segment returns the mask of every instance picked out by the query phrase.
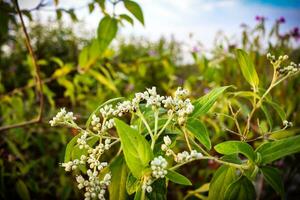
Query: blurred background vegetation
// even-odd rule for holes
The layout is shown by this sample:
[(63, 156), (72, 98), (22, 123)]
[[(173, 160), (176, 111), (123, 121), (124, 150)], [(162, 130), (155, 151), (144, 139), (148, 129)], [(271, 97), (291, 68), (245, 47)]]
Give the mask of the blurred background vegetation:
[[(297, 46), (299, 39), (299, 30), (296, 28), (289, 32), (283, 33), (279, 31), (284, 19), (279, 19), (272, 24), (272, 29), (266, 29), (266, 23), (273, 23), (263, 19), (257, 19), (257, 24), (253, 27), (242, 25), (241, 43), (234, 43), (226, 35), (218, 34), (211, 50), (203, 50), (202, 46), (196, 46), (190, 49), (189, 53), (193, 59), (191, 63), (182, 62), (187, 53), (183, 51), (183, 44), (175, 40), (169, 40), (162, 38), (156, 41), (151, 41), (143, 37), (119, 38), (99, 59), (93, 60), (93, 39), (81, 37), (76, 35), (72, 26), (66, 26), (63, 21), (59, 20), (61, 13), (57, 12), (57, 19), (51, 20), (45, 25), (32, 20), (29, 10), (22, 10), (23, 14), (29, 22), (27, 27), (34, 51), (41, 69), (41, 77), (43, 85), (43, 93), (45, 100), (43, 122), (17, 128), (1, 131), (0, 148), (0, 199), (80, 199), (80, 194), (71, 178), (59, 167), (59, 163), (63, 161), (65, 146), (72, 136), (76, 135), (76, 131), (63, 128), (50, 128), (48, 121), (60, 107), (65, 107), (74, 112), (83, 124), (89, 114), (101, 103), (110, 98), (121, 96), (130, 97), (134, 92), (143, 91), (146, 87), (156, 86), (162, 94), (171, 94), (178, 86), (182, 86), (192, 91), (192, 97), (200, 97), (216, 86), (232, 85), (241, 90), (246, 90), (250, 88), (244, 80), (234, 55), (234, 48), (243, 48), (250, 54), (260, 75), (263, 79), (260, 85), (267, 86), (271, 77), (272, 69), (265, 56), (267, 52), (277, 55), (287, 54), (296, 63), (300, 63), (300, 50)], [(0, 126), (13, 124), (31, 119), (38, 113), (38, 99), (36, 93), (33, 65), (24, 42), (24, 35), (12, 3), (0, 0)], [(287, 120), (291, 121), (295, 126), (277, 137), (300, 133), (300, 77), (298, 76), (283, 83), (272, 91), (273, 99), (278, 103), (269, 109), (273, 117), (278, 110), (283, 109), (287, 114)], [(283, 159), (274, 164), (284, 170), (284, 183), (287, 194), (287, 199), (300, 199), (300, 166), (299, 161), (300, 155), (296, 154)], [(216, 167), (217, 163), (200, 161), (189, 165), (183, 168), (181, 172), (191, 179), (196, 185), (187, 189), (195, 189), (208, 181)], [(212, 113), (202, 119), (208, 124), (213, 144), (231, 136), (222, 128), (225, 123), (227, 127), (234, 127), (226, 118), (217, 117)], [(171, 184), (168, 193), (169, 199), (182, 199), (189, 192), (177, 186)], [(280, 199), (268, 185), (264, 185), (264, 189), (261, 195), (261, 199)], [(230, 112), (226, 106), (226, 98), (221, 98), (215, 108), (215, 112)], [(246, 99), (242, 113), (246, 118), (248, 110)], [(274, 117), (273, 123), (281, 126), (282, 120), (278, 117)], [(76, 15), (72, 12), (61, 10), (72, 17), (76, 24)], [(88, 55), (85, 59), (83, 51), (84, 47), (88, 47)], [(262, 121), (263, 126), (268, 126), (266, 121)]]

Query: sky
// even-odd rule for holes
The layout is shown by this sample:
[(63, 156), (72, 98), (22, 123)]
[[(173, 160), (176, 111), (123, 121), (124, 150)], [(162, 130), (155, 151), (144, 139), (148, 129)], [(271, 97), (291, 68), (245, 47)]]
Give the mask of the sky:
[[(207, 47), (211, 47), (216, 33), (221, 30), (227, 35), (234, 37), (240, 33), (240, 24), (245, 23), (251, 25), (255, 25), (255, 15), (265, 16), (267, 19), (267, 24), (270, 25), (279, 17), (284, 16), (287, 22), (283, 25), (283, 31), (287, 31), (296, 26), (300, 26), (300, 0), (136, 0), (141, 6), (144, 12), (145, 26), (142, 26), (136, 22), (133, 28), (129, 24), (120, 30), (120, 35), (126, 37), (131, 35), (138, 36), (142, 36), (152, 40), (155, 40), (163, 36), (167, 38), (175, 37), (178, 41), (183, 41), (192, 45), (199, 41)], [(101, 16), (99, 11), (94, 12), (92, 15), (88, 13), (88, 8), (76, 10), (80, 22), (77, 28), (79, 33), (84, 30), (82, 34), (88, 33), (91, 37), (94, 35)], [(59, 7), (70, 8), (78, 8), (90, 2), (86, 0), (60, 0)], [(33, 8), (40, 0), (21, 0), (19, 5), (23, 8)], [(46, 20), (51, 15), (49, 11), (39, 11), (34, 14), (38, 19)], [(116, 9), (121, 12), (124, 11), (122, 7)], [(193, 40), (188, 36), (193, 33)], [(63, 19), (70, 23), (67, 18)]]

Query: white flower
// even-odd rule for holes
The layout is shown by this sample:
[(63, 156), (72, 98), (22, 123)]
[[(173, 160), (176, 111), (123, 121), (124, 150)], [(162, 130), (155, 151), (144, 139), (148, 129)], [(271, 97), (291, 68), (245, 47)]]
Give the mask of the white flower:
[(61, 108), (60, 112), (57, 113), (55, 117), (53, 117), (53, 119), (49, 121), (49, 122), (51, 126), (55, 126), (61, 123), (73, 122), (71, 121), (76, 120), (76, 117), (74, 117), (73, 112), (66, 112), (65, 108)]
[(167, 173), (167, 172), (166, 168), (168, 163), (167, 163), (166, 159), (161, 156), (157, 157), (155, 157), (151, 162), (152, 176), (155, 178), (164, 178)]
[(183, 89), (180, 87), (178, 87), (175, 93), (175, 98), (184, 98), (188, 96), (189, 95), (189, 91), (185, 89)]
[(165, 145), (169, 146), (172, 142), (169, 136), (164, 136), (163, 140), (164, 140)]
[(182, 163), (192, 161), (197, 159), (201, 159), (199, 158), (203, 157), (202, 153), (195, 151), (197, 150), (193, 150), (189, 153), (186, 151), (184, 151), (180, 153), (178, 153), (175, 159), (176, 162), (178, 163)]

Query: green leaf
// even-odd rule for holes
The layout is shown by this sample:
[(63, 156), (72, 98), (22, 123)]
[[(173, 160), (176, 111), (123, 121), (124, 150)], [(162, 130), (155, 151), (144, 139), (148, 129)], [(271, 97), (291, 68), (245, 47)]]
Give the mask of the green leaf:
[(124, 159), (123, 156), (119, 156), (113, 160), (109, 167), (112, 174), (111, 184), (109, 186), (109, 195), (110, 199), (126, 200), (127, 198), (126, 186), (127, 174), (128, 169), (127, 167)]
[(211, 149), (211, 142), (209, 136), (209, 134), (204, 124), (199, 120), (195, 118), (189, 118), (186, 124), (187, 128), (199, 141), (202, 144), (208, 149)]
[(122, 19), (126, 21), (132, 25), (134, 25), (134, 23), (133, 19), (129, 16), (125, 14), (121, 14), (119, 15), (120, 19)]
[(117, 20), (108, 16), (106, 16), (100, 21), (97, 32), (98, 34), (99, 50), (103, 53), (105, 49), (106, 49), (113, 39), (114, 37), (115, 39), (118, 29)]
[(126, 189), (128, 194), (130, 195), (134, 193), (140, 188), (141, 182), (140, 180), (135, 178), (132, 174), (133, 173), (129, 173), (127, 178), (126, 185)]
[(275, 191), (276, 192), (280, 194), (283, 199), (284, 196), (284, 188), (283, 183), (281, 179), (281, 175), (279, 170), (275, 168), (266, 166), (260, 169), (265, 179), (272, 187)]
[(268, 142), (263, 144), (256, 149), (256, 153), (257, 152), (261, 154), (261, 163), (264, 164), (271, 163), (271, 162), (288, 155), (300, 152), (300, 135), (292, 137), (291, 137), (271, 142)]
[(141, 24), (144, 25), (144, 20), (143, 13), (141, 8), (136, 2), (129, 0), (124, 0), (124, 4), (127, 10), (134, 15), (135, 18), (139, 21), (140, 21)]
[(237, 59), (241, 69), (243, 75), (247, 81), (253, 88), (257, 88), (258, 84), (259, 84), (259, 79), (256, 71), (254, 65), (251, 60), (247, 53), (241, 49), (237, 49), (236, 52)]
[(272, 130), (273, 124), (272, 116), (268, 109), (263, 105), (261, 105), (261, 108), (266, 117), (267, 120), (269, 125), (269, 130)]
[(56, 12), (56, 16), (57, 20), (61, 20), (62, 16), (62, 10), (61, 9), (57, 9)]
[(255, 153), (250, 145), (244, 142), (238, 141), (227, 141), (216, 145), (214, 148), (217, 152), (221, 154), (228, 155), (236, 153), (240, 153), (244, 155), (253, 162), (255, 159)]
[(116, 93), (118, 92), (118, 91), (115, 84), (108, 78), (100, 73), (96, 70), (89, 69), (91, 70), (88, 71), (88, 75), (89, 74), (93, 77), (100, 83), (106, 86), (106, 87), (110, 89)]
[(197, 118), (198, 116), (206, 114), (216, 101), (219, 96), (227, 89), (232, 86), (222, 86), (224, 87), (220, 87), (212, 89), (209, 93), (203, 96), (194, 102), (194, 110), (192, 114), (191, 113), (191, 117)]
[(272, 107), (277, 113), (281, 119), (283, 121), (287, 119), (286, 113), (285, 112), (280, 105), (270, 100), (265, 101), (271, 106), (272, 106)]
[(236, 172), (235, 168), (224, 165), (223, 165), (216, 171), (211, 181), (209, 189), (209, 194), (208, 199), (211, 200), (223, 200), (225, 196), (225, 192), (229, 185), (235, 181), (237, 179)]
[(248, 178), (244, 176), (243, 176), (238, 179), (238, 180), (231, 184), (230, 185), (226, 191), (224, 200), (252, 200), (256, 199), (256, 194), (255, 189), (253, 185), (249, 179), (248, 181)]
[(66, 147), (64, 161), (65, 163), (70, 161), (71, 159), (72, 152), (74, 147), (77, 143), (77, 139), (82, 135), (80, 134), (77, 135), (71, 139), (69, 143), (68, 143)]
[(89, 12), (90, 13), (92, 13), (93, 12), (95, 7), (93, 2), (88, 4)]
[(242, 164), (242, 161), (237, 153), (232, 154), (224, 155), (225, 156), (221, 157), (221, 160), (232, 163), (238, 164)]
[(183, 185), (192, 185), (192, 184), (189, 179), (182, 175), (172, 170), (168, 170), (168, 172), (166, 176), (169, 180), (175, 183), (177, 183)]
[(137, 130), (132, 128), (124, 122), (116, 118), (114, 118), (114, 119), (116, 126), (117, 131), (120, 138), (122, 147), (127, 165), (130, 170), (132, 173), (136, 178), (140, 178), (143, 174), (143, 170), (146, 168), (153, 157), (153, 153), (148, 142)]
[(25, 163), (25, 159), (23, 155), (19, 150), (16, 144), (7, 138), (5, 138), (5, 142), (7, 143), (9, 148), (13, 154), (17, 157), (24, 163)]
[(16, 184), (16, 190), (19, 196), (22, 200), (30, 200), (31, 198), (30, 199), (30, 194), (26, 185), (22, 180), (18, 180)]
[(142, 200), (142, 195), (144, 195), (146, 194), (143, 194), (142, 190), (141, 189), (141, 188), (135, 193), (134, 200)]

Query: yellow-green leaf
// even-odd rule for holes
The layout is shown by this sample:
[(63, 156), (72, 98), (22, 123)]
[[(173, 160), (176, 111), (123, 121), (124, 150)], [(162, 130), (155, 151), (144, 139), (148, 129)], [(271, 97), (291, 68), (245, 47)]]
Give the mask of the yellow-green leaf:
[(246, 52), (241, 49), (237, 49), (236, 52), (237, 59), (243, 75), (244, 77), (251, 86), (256, 89), (259, 84), (259, 79), (255, 68), (254, 65), (249, 56)]

